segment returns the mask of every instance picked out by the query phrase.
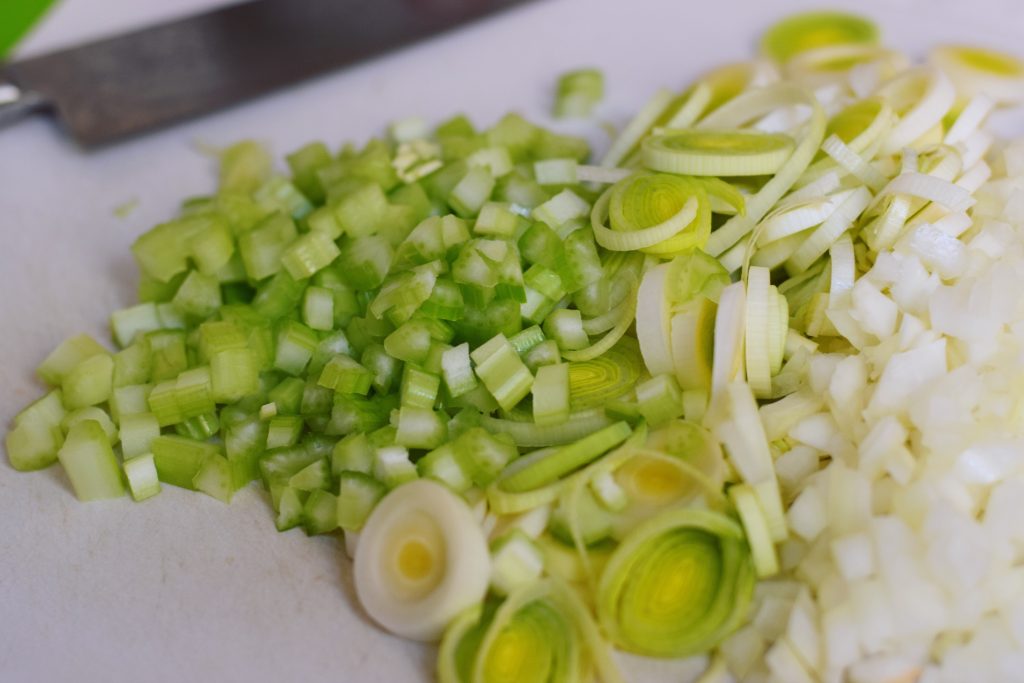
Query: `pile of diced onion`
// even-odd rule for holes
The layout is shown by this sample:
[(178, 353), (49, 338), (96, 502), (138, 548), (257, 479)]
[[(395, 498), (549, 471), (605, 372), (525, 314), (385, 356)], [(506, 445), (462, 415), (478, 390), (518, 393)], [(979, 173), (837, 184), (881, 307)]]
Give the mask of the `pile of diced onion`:
[(1021, 680), (1024, 665), (1024, 303), (1024, 140), (990, 151), (977, 168), (992, 176), (975, 189), (969, 213), (942, 212), (935, 220), (909, 226), (894, 246), (881, 252), (831, 309), (854, 353), (813, 352), (807, 360), (804, 387), (779, 401), (759, 408), (766, 432), (776, 450), (775, 468), (789, 506), (786, 514), (792, 536), (779, 547), (782, 577), (760, 583), (751, 621), (720, 648), (728, 670), (740, 680), (952, 683)]

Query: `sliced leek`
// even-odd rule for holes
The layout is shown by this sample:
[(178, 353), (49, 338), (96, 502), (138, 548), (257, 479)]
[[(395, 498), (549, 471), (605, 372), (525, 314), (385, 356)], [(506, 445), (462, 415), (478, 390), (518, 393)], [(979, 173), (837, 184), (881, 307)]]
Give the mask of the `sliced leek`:
[(371, 617), (387, 630), (411, 639), (431, 641), (439, 639), (445, 628), (459, 613), (480, 601), (488, 588), (490, 559), (486, 541), (468, 506), (441, 484), (423, 479), (399, 486), (380, 501), (362, 529), (355, 557), (355, 585), (360, 602)]
[(958, 45), (946, 45), (934, 49), (929, 56), (930, 61), (944, 71), (953, 82), (961, 96), (970, 98), (979, 95), (984, 95), (1001, 104), (1018, 104), (1024, 100), (1024, 61), (1011, 54), (987, 48)]
[(663, 512), (636, 527), (615, 550), (604, 569), (599, 583), (597, 612), (602, 627), (614, 644), (628, 651), (652, 656), (680, 657), (704, 651), (718, 644), (742, 622), (750, 602), (754, 580), (753, 564), (741, 528), (728, 517), (707, 510), (682, 509)]
[(793, 15), (773, 25), (763, 36), (761, 42), (761, 49), (764, 54), (783, 63), (805, 51), (832, 45), (873, 45), (879, 41), (879, 31), (876, 25), (864, 18), (856, 15), (834, 11), (815, 11)]
[(781, 107), (801, 105), (809, 106), (811, 110), (810, 120), (804, 127), (793, 152), (770, 180), (754, 195), (748, 199), (745, 213), (732, 218), (711, 234), (706, 249), (712, 256), (719, 256), (750, 232), (772, 207), (793, 185), (811, 162), (823, 138), (827, 122), (824, 111), (813, 94), (795, 85), (784, 83), (745, 93), (735, 98), (700, 122), (699, 128), (716, 129), (726, 129), (735, 128)]
[(773, 174), (787, 161), (795, 146), (791, 137), (785, 135), (763, 133), (756, 131), (692, 129), (673, 131), (646, 138), (643, 143), (642, 156), (645, 166), (655, 171), (696, 176), (752, 176)]

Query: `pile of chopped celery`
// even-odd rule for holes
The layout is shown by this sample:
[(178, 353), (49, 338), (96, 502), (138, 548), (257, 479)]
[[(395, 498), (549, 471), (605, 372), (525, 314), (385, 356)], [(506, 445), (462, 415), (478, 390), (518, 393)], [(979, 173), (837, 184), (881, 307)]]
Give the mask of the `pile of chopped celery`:
[[(610, 649), (669, 659), (711, 653), (704, 681), (884, 681), (921, 672), (943, 682), (1019, 637), (1019, 598), (1005, 628), (990, 622), (1020, 577), (1018, 552), (989, 557), (990, 574), (956, 554), (991, 552), (985, 534), (1018, 541), (1008, 506), (1021, 489), (1019, 381), (1024, 313), (1005, 297), (1024, 271), (1024, 147), (1000, 147), (982, 124), (994, 109), (1024, 102), (1024, 64), (1008, 55), (965, 47), (940, 47), (923, 67), (878, 44), (878, 29), (859, 17), (827, 12), (792, 16), (766, 33), (760, 59), (714, 69), (681, 93), (660, 90), (621, 131), (596, 165), (584, 140), (551, 132), (512, 113), (484, 131), (460, 115), (435, 127), (408, 118), (362, 148), (310, 144), (286, 156), (291, 175), (279, 175), (265, 149), (247, 141), (222, 150), (218, 193), (185, 202), (178, 216), (139, 237), (132, 249), (141, 271), (139, 304), (111, 315), (115, 353), (84, 334), (69, 338), (37, 370), (52, 390), (17, 416), (5, 444), (14, 468), (34, 471), (59, 461), (79, 499), (150, 498), (166, 483), (224, 500), (255, 480), (266, 490), (277, 529), (344, 535), (362, 607), (383, 628), (411, 639), (440, 642), (437, 672), (441, 682), (623, 680)], [(556, 117), (589, 117), (604, 94), (601, 73), (584, 68), (559, 80)], [(983, 390), (1006, 396), (960, 431), (950, 426), (978, 408)], [(995, 585), (977, 605), (965, 599), (984, 577)], [(963, 549), (943, 549), (945, 533), (964, 533)]]

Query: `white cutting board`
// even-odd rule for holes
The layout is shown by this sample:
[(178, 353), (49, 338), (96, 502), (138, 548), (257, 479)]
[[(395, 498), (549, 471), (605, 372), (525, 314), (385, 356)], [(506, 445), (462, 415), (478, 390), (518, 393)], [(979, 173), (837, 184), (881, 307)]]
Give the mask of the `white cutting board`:
[[(138, 233), (171, 215), (180, 199), (212, 190), (212, 164), (193, 149), (196, 141), (220, 144), (250, 136), (264, 141), (280, 156), (313, 138), (335, 145), (377, 134), (390, 119), (418, 114), (434, 121), (459, 111), (486, 125), (509, 109), (541, 118), (549, 108), (554, 75), (574, 66), (593, 65), (606, 71), (608, 98), (599, 116), (620, 123), (659, 86), (680, 87), (705, 68), (750, 56), (759, 31), (786, 12), (815, 6), (800, 0), (628, 0), (549, 0), (235, 109), (95, 153), (83, 154), (47, 120), (37, 117), (0, 133), (0, 426), (43, 391), (32, 370), (62, 338), (82, 330), (106, 340), (109, 311), (134, 303), (135, 268), (127, 248)], [(255, 486), (239, 493), (230, 507), (206, 496), (166, 487), (160, 496), (138, 505), (128, 499), (86, 504), (76, 502), (59, 467), (29, 475), (17, 473), (0, 457), (0, 682), (96, 681), (395, 682), (431, 679), (434, 650), (392, 637), (371, 626), (355, 604), (348, 563), (336, 538), (307, 539), (300, 530), (277, 534), (264, 496)], [(888, 43), (918, 56), (938, 40), (983, 43), (1021, 51), (1024, 5), (1018, 0), (847, 0), (834, 4), (864, 11), (883, 23)], [(205, 0), (65, 0), (22, 46), (26, 55), (163, 20), (222, 3)], [(631, 660), (626, 665), (630, 680), (684, 680), (679, 670)], [(114, 208), (134, 199), (138, 205), (125, 219), (114, 216)]]

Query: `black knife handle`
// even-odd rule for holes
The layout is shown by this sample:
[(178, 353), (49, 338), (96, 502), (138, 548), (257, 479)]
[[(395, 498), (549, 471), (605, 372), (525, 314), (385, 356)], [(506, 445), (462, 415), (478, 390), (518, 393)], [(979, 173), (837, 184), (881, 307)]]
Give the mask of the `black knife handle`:
[(8, 125), (46, 106), (47, 102), (43, 96), (37, 93), (23, 90), (8, 80), (0, 72), (0, 128)]

